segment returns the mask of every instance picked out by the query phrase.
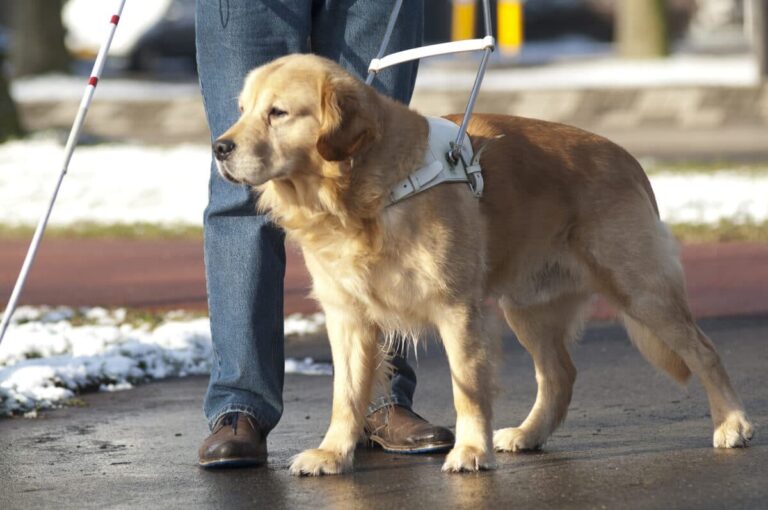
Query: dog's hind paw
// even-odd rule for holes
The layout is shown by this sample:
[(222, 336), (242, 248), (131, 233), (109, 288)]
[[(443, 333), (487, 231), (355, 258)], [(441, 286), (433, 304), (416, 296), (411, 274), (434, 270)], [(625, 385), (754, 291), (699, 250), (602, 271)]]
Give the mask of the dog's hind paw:
[(314, 476), (336, 474), (340, 474), (350, 469), (352, 464), (351, 457), (340, 453), (328, 450), (320, 449), (309, 449), (293, 457), (289, 470), (292, 475), (299, 476)]
[(470, 446), (463, 446), (457, 445), (447, 454), (446, 459), (442, 467), (442, 471), (454, 473), (463, 472), (475, 472), (481, 470), (485, 470), (494, 469), (496, 466), (493, 452)]
[(537, 450), (541, 448), (544, 442), (533, 436), (534, 435), (520, 428), (507, 428), (494, 431), (493, 438), (494, 449), (497, 451), (508, 452), (513, 452)]
[(729, 414), (727, 418), (718, 426), (715, 429), (713, 440), (713, 446), (716, 448), (725, 448), (746, 447), (749, 442), (753, 438), (754, 428), (746, 416), (744, 412), (738, 411)]

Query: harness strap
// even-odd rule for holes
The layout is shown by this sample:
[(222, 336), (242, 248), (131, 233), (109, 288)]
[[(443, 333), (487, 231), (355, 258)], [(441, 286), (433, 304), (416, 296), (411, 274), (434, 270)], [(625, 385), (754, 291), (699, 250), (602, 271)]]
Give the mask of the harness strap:
[(484, 190), (484, 183), (479, 162), (481, 151), (479, 151), (474, 157), (471, 164), (465, 168), (467, 174), (470, 178), (470, 186), (475, 197), (481, 198)]
[[(479, 198), (482, 194), (483, 183), (479, 161), (479, 152), (475, 157), (470, 141), (466, 137), (462, 145), (461, 156), (455, 164), (449, 160), (448, 155), (452, 150), (453, 142), (460, 127), (454, 123), (442, 118), (427, 117), (429, 128), (429, 143), (421, 166), (407, 177), (396, 184), (391, 191), (388, 205), (392, 205), (420, 192), (445, 182), (463, 182), (468, 183), (474, 195)], [(469, 165), (464, 162), (471, 161)]]

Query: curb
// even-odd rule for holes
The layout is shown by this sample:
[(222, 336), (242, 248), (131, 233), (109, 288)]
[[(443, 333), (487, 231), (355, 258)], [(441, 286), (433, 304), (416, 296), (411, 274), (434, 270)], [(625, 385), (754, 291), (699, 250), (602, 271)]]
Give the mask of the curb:
[[(758, 87), (675, 87), (595, 90), (550, 90), (534, 91), (484, 92), (478, 97), (477, 111), (482, 111), (536, 118), (605, 130), (660, 127), (658, 126), (699, 129), (710, 129), (737, 126), (768, 128), (768, 86)], [(462, 91), (417, 91), (414, 96), (413, 106), (428, 115), (435, 115), (446, 110), (463, 111), (466, 101), (466, 94)]]

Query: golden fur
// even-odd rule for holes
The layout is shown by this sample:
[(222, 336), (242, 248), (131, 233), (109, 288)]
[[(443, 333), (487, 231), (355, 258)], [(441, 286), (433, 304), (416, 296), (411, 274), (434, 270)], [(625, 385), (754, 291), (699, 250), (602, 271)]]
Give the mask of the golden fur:
[[(247, 78), (240, 100), (242, 116), (220, 139), (232, 141), (236, 148), (219, 162), (220, 173), (232, 182), (252, 184), (260, 195), (259, 203), (301, 248), (313, 280), (313, 291), (326, 313), (335, 371), (331, 425), (319, 448), (298, 454), (290, 467), (294, 474), (333, 474), (350, 469), (377, 368), (381, 364), (380, 333), (404, 332), (416, 335), (424, 328), (436, 327), (445, 346), (451, 370), (456, 414), (456, 443), (442, 467), (446, 471), (472, 471), (494, 466), (494, 450), (514, 451), (540, 448), (566, 415), (576, 374), (567, 344), (579, 334), (585, 306), (594, 292), (602, 293), (617, 307), (636, 346), (649, 361), (682, 383), (693, 371), (701, 380), (710, 398), (715, 447), (743, 446), (751, 437), (752, 427), (711, 342), (694, 323), (686, 301), (683, 276), (673, 240), (659, 218), (654, 196), (642, 168), (627, 152), (603, 138), (572, 127), (524, 118), (476, 114), (468, 128), (475, 150), (485, 145), (481, 160), (486, 187), (482, 200), (474, 198), (465, 184), (443, 184), (388, 208), (386, 199), (392, 186), (419, 166), (429, 130), (423, 116), (374, 92), (330, 61), (312, 55), (292, 55), (255, 69)], [(497, 300), (516, 336), (533, 357), (539, 387), (536, 401), (528, 417), (517, 427), (491, 431), (492, 367), (497, 340), (485, 328), (483, 304), (489, 295)]]

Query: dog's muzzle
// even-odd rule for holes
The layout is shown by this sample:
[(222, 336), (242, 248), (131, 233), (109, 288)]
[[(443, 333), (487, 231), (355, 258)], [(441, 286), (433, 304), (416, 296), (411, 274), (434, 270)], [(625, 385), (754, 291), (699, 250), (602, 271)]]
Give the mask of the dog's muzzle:
[(228, 139), (218, 139), (213, 143), (212, 147), (215, 158), (219, 161), (224, 161), (235, 151), (236, 145), (232, 140)]

